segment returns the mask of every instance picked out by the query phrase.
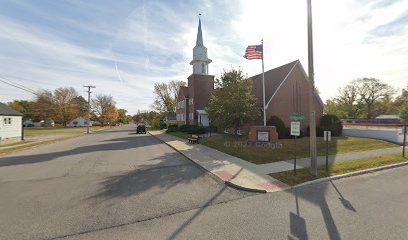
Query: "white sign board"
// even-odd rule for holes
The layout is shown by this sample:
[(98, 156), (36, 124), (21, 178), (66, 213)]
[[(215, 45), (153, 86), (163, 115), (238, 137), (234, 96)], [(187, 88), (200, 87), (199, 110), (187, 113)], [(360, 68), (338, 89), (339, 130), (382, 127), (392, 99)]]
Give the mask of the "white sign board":
[(294, 136), (300, 136), (300, 121), (291, 121), (291, 135)]
[(257, 131), (257, 141), (262, 142), (268, 142), (269, 140), (269, 131)]
[(331, 131), (324, 131), (324, 141), (331, 141)]

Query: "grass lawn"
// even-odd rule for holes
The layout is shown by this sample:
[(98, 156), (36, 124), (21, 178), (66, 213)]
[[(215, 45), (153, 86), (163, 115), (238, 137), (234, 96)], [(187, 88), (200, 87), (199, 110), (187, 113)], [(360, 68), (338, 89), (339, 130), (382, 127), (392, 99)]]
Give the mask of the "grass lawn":
[[(79, 127), (67, 128), (59, 127), (56, 127), (52, 128), (25, 128), (24, 131), (24, 135), (27, 136), (42, 136), (46, 135), (63, 134), (76, 134), (86, 132), (86, 127)], [(90, 127), (90, 131), (99, 131), (105, 129), (109, 129), (109, 127)]]
[[(204, 138), (200, 143), (226, 153), (240, 158), (256, 164), (261, 164), (292, 159), (294, 158), (294, 139), (282, 139), (278, 142), (282, 144), (282, 148), (268, 148), (246, 145), (246, 138), (223, 134), (221, 134), (208, 138)], [(398, 145), (388, 142), (374, 139), (350, 137), (334, 137), (330, 143), (329, 141), (329, 155), (339, 154), (343, 153), (373, 150), (382, 148), (397, 147)], [(305, 137), (297, 139), (297, 157), (300, 158), (309, 156), (309, 138)], [(318, 138), (317, 147), (318, 155), (321, 156), (325, 155), (325, 143), (322, 138)]]
[(315, 177), (310, 174), (310, 168), (298, 169), (295, 176), (294, 171), (289, 171), (269, 174), (270, 176), (290, 185), (295, 185), (320, 178), (331, 176), (339, 175), (351, 172), (383, 166), (398, 163), (404, 162), (408, 161), (407, 157), (403, 158), (400, 154), (394, 154), (392, 155), (386, 155), (378, 157), (368, 158), (337, 163), (329, 164), (329, 170), (330, 171), (326, 172), (325, 166), (318, 167), (318, 176)]

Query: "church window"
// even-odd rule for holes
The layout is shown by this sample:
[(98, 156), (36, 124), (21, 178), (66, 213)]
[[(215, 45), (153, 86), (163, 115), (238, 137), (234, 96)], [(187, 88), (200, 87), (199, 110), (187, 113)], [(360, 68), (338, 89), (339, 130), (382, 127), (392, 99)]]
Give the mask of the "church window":
[(205, 73), (205, 64), (203, 62), (201, 66), (202, 66), (202, 73)]

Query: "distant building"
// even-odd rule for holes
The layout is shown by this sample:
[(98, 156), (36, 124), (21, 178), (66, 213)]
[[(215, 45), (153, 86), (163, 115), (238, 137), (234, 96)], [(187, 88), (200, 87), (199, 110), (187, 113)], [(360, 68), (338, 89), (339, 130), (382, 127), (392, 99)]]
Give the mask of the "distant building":
[(21, 140), (22, 138), (22, 120), (23, 114), (13, 109), (2, 103), (0, 103), (0, 142), (6, 141)]
[[(70, 121), (66, 124), (66, 127), (84, 127), (88, 126), (88, 121), (83, 117), (78, 117)], [(92, 126), (92, 122), (89, 123), (90, 124), (89, 126)]]
[(375, 123), (384, 124), (390, 124), (395, 123), (393, 124), (399, 123), (401, 122), (399, 116), (395, 115), (378, 115), (374, 120)]

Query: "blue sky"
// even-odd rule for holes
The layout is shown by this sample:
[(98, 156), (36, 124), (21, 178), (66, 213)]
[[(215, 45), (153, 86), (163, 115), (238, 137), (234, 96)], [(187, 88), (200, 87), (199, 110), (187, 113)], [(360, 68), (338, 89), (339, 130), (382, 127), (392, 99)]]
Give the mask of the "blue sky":
[[(261, 72), (260, 61), (248, 61), (242, 58), (246, 45), (259, 43), (262, 38), (265, 43), (265, 70), (299, 59), (307, 70), (306, 13), (306, 0), (242, 1), (191, 1), (122, 1), (94, 0), (82, 1), (42, 0), (32, 1), (12, 0), (8, 1), (2, 0), (0, 11), (0, 76), (35, 90), (71, 86), (85, 97), (83, 85), (95, 85), (94, 94), (111, 94), (119, 106), (134, 114), (138, 109), (146, 110), (153, 101), (152, 89), (155, 82), (168, 82), (172, 80), (185, 80), (193, 72), (190, 65), (198, 21), (198, 13), (202, 13), (204, 44), (208, 49), (209, 56), (213, 61), (210, 66), (210, 73), (218, 77), (225, 68), (240, 67), (250, 76)], [(313, 11), (316, 84), (324, 100), (336, 95), (338, 88), (358, 77), (377, 77), (398, 89), (408, 85), (408, 33), (408, 0), (351, 0), (337, 1), (313, 0)], [(6, 102), (15, 99), (34, 99), (32, 94), (0, 83), (0, 102)]]

